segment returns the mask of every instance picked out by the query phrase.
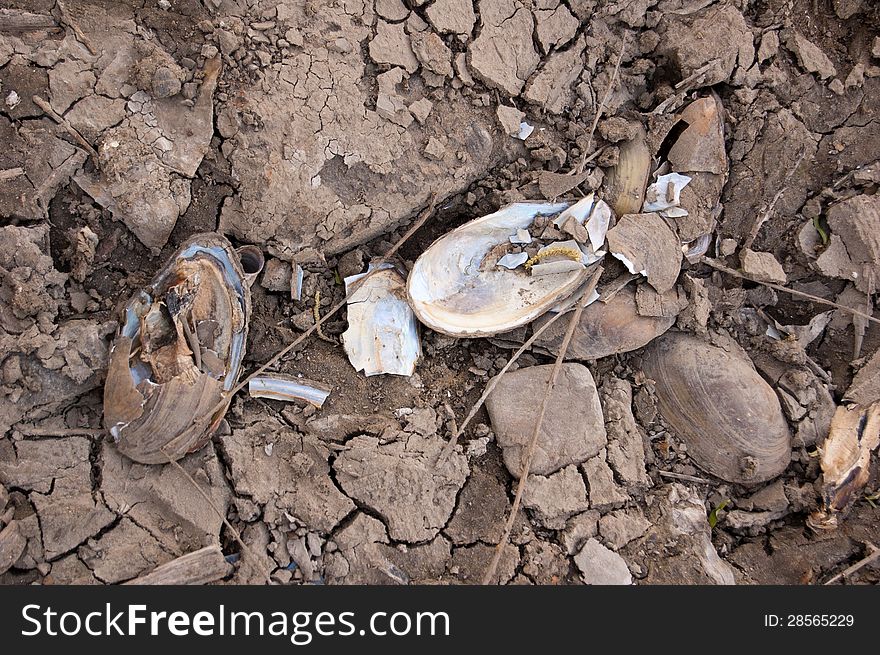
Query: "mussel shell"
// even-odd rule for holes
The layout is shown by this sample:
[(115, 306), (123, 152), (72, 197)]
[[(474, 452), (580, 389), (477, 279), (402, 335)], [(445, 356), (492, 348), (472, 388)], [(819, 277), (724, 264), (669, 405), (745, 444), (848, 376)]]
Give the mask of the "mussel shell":
[[(194, 235), (184, 243), (146, 289), (139, 292), (126, 305), (118, 332), (113, 344), (104, 392), (104, 422), (122, 453), (134, 461), (147, 464), (167, 463), (203, 447), (227, 410), (231, 390), (237, 383), (245, 350), (250, 309), (250, 289), (238, 255), (228, 240), (216, 233)], [(202, 326), (202, 337), (189, 336), (185, 342), (173, 336), (157, 346), (150, 345), (142, 329), (153, 321), (166, 321), (170, 327), (179, 327), (181, 322), (171, 318), (172, 312), (184, 312), (194, 325), (187, 324), (191, 334), (197, 334)], [(155, 349), (171, 344), (177, 351), (173, 359), (160, 359)], [(199, 351), (198, 359), (192, 354), (197, 347)], [(213, 348), (207, 349), (209, 339)]]
[(665, 421), (686, 444), (688, 453), (696, 464), (713, 475), (730, 482), (752, 484), (768, 480), (782, 473), (790, 462), (791, 436), (776, 393), (755, 370), (745, 354), (732, 347), (729, 351), (712, 345), (696, 337), (678, 332), (661, 336), (647, 348), (641, 361), (642, 370), (654, 383), (660, 412)]
[(533, 277), (523, 269), (511, 270), (495, 266), (485, 267), (484, 260), (489, 251), (500, 244), (509, 243), (509, 237), (516, 234), (517, 229), (528, 228), (537, 216), (558, 214), (569, 206), (565, 203), (516, 203), (505, 207), (495, 213), (472, 220), (439, 238), (417, 259), (408, 277), (407, 290), (410, 304), (418, 319), (433, 330), (457, 337), (477, 337), (490, 336), (516, 328), (533, 320), (550, 309), (562, 298), (569, 296), (586, 278), (590, 272), (586, 269)]
[[(642, 316), (638, 314), (634, 289), (630, 285), (620, 290), (606, 303), (599, 301), (593, 302), (584, 309), (574, 332), (566, 354), (566, 360), (592, 360), (641, 348), (669, 329), (675, 323), (675, 316), (661, 317)], [(557, 355), (567, 329), (567, 321), (563, 318), (548, 328), (535, 342), (536, 348)], [(533, 325), (538, 330), (548, 318), (542, 317)]]

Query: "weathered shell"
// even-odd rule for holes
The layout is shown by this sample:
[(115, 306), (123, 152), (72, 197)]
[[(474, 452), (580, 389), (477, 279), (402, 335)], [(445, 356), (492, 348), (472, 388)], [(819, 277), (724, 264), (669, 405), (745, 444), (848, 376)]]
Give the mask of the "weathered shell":
[(604, 197), (617, 216), (641, 212), (652, 164), (652, 158), (646, 140), (646, 134), (644, 128), (639, 125), (638, 132), (635, 138), (622, 144), (619, 153), (618, 163), (609, 169), (606, 175)]
[[(675, 323), (675, 316), (661, 317), (649, 317), (638, 314), (634, 289), (629, 285), (616, 293), (607, 304), (598, 300), (584, 309), (572, 337), (566, 356), (567, 360), (592, 360), (641, 348), (669, 329)], [(534, 342), (537, 348), (557, 355), (567, 328), (567, 321), (563, 318), (552, 325)], [(548, 319), (542, 318), (534, 323), (537, 330)]]
[[(345, 278), (346, 291), (351, 293), (347, 305), (349, 327), (342, 335), (343, 346), (351, 364), (367, 376), (386, 374), (411, 376), (422, 353), (417, 323), (412, 310), (406, 300), (406, 285), (403, 277), (392, 265), (386, 265), (381, 269), (370, 274), (357, 274)], [(352, 285), (363, 279), (356, 288)]]
[(663, 335), (647, 348), (641, 362), (645, 375), (654, 381), (660, 414), (687, 446), (687, 451), (695, 463), (713, 475), (730, 482), (752, 484), (768, 480), (783, 472), (790, 462), (791, 436), (778, 399), (774, 391), (755, 370), (747, 356), (732, 345), (729, 351), (709, 344), (696, 337), (679, 333)]
[(245, 349), (250, 311), (250, 292), (248, 283), (260, 269), (262, 260), (255, 252), (246, 251), (246, 268), (230, 243), (222, 236), (209, 233), (194, 236), (184, 243), (146, 289), (137, 293), (127, 304), (112, 348), (104, 395), (104, 420), (120, 451), (129, 458), (145, 464), (167, 463), (203, 446), (224, 415), (230, 399), (229, 393), (238, 380)]
[(547, 311), (559, 300), (571, 294), (586, 278), (589, 272), (586, 268), (544, 275), (531, 275), (522, 269), (512, 270), (501, 267), (484, 265), (484, 261), (493, 249), (505, 243), (521, 229), (528, 228), (537, 216), (558, 214), (568, 208), (567, 203), (515, 203), (494, 213), (471, 221), (436, 240), (417, 260), (409, 276), (407, 289), (410, 303), (419, 320), (433, 330), (457, 337), (491, 336), (528, 323)]
[(856, 405), (840, 405), (833, 416), (828, 436), (820, 449), (820, 465), (822, 470), (821, 507), (808, 518), (808, 524), (814, 529), (830, 529), (836, 527), (840, 518), (845, 515), (860, 496), (869, 479), (871, 453), (880, 443), (880, 402), (867, 407)]

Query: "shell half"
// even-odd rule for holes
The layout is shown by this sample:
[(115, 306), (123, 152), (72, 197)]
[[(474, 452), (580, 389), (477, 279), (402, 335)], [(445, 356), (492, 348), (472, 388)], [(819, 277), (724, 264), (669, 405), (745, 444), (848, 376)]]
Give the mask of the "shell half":
[(202, 447), (225, 414), (231, 391), (238, 379), (245, 350), (250, 304), (249, 278), (233, 246), (221, 235), (207, 233), (194, 236), (185, 242), (146, 289), (139, 291), (127, 304), (112, 348), (104, 395), (104, 421), (119, 450), (133, 461), (149, 464), (166, 463)]
[(489, 256), (493, 251), (517, 236), (518, 230), (528, 229), (537, 217), (558, 215), (570, 206), (566, 203), (514, 203), (496, 212), (466, 223), (435, 241), (417, 260), (409, 276), (407, 289), (410, 303), (418, 319), (433, 330), (455, 337), (479, 337), (495, 335), (528, 323), (552, 308), (561, 299), (572, 294), (591, 272), (586, 268), (534, 276), (521, 268), (512, 270), (495, 265)]

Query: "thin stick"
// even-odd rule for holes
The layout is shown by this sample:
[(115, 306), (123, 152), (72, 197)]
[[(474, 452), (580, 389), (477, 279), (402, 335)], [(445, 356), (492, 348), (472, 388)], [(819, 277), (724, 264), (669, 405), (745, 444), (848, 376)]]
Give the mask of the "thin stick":
[(795, 163), (787, 173), (779, 189), (765, 210), (759, 213), (753, 226), (743, 244), (743, 248), (750, 248), (764, 223), (769, 219), (777, 203), (782, 196), (788, 189), (788, 184), (794, 174), (806, 155), (806, 148), (802, 148), (800, 153)]
[(592, 141), (600, 119), (612, 89), (615, 85), (616, 81), (625, 51), (628, 32), (624, 32), (622, 39), (620, 51), (610, 81), (603, 97), (598, 107), (592, 124), (589, 132), (587, 142), (583, 152), (582, 159), (576, 171), (578, 175), (582, 173), (586, 165), (588, 155), (592, 147)]
[(674, 89), (681, 89), (703, 75), (710, 71), (714, 65), (713, 61), (695, 70), (693, 73), (674, 85)]
[(703, 256), (700, 261), (719, 271), (732, 276), (760, 284), (791, 295), (809, 300), (816, 303), (836, 308), (860, 317), (872, 322), (880, 324), (880, 320), (859, 310), (807, 293), (791, 289), (784, 286), (773, 283), (762, 281), (746, 275), (728, 267), (709, 257)]
[(602, 270), (598, 268), (591, 282), (586, 288), (573, 313), (568, 325), (545, 391), (533, 433), (526, 452), (522, 467), (519, 481), (513, 503), (508, 516), (503, 535), (496, 546), (494, 554), (482, 580), (482, 585), (488, 585), (494, 577), (504, 549), (508, 542), (520, 505), (529, 474), (532, 461), (551, 395), (565, 358), (566, 353), (581, 315)]
[(694, 476), (667, 471), (660, 470), (659, 473), (661, 477), (704, 484), (711, 484), (712, 481)]
[(253, 558), (254, 564), (264, 576), (267, 584), (273, 584), (268, 570), (264, 568), (254, 552), (244, 542), (240, 534), (228, 521), (225, 514), (214, 504), (212, 500), (191, 475), (185, 470), (181, 464), (171, 457), (163, 447), (161, 451), (168, 459), (168, 461), (184, 474), (184, 475), (203, 498), (208, 505), (221, 519), (224, 524), (230, 531), (242, 550), (247, 555)]
[[(498, 374), (489, 383), (462, 423), (455, 432), (438, 457), (435, 465), (443, 462), (451, 453), (461, 435), (499, 383), (503, 377), (524, 352), (530, 349), (534, 342), (562, 316), (574, 310), (573, 306), (558, 312), (536, 331), (532, 335), (512, 356)], [(595, 288), (595, 284), (601, 274), (601, 268), (595, 273), (588, 289), (588, 294)]]
[(38, 106), (51, 118), (63, 128), (87, 151), (92, 158), (95, 166), (99, 166), (98, 154), (89, 142), (64, 118), (52, 109), (51, 105), (40, 97), (34, 94), (32, 101)]
[(18, 177), (23, 176), (25, 172), (23, 168), (19, 167), (13, 168), (0, 170), (0, 181), (4, 181), (17, 178)]
[(33, 427), (29, 428), (16, 428), (24, 436), (58, 437), (73, 436), (102, 436), (106, 434), (106, 430), (102, 429), (84, 428), (48, 428)]
[(867, 546), (872, 552), (861, 560), (852, 565), (843, 571), (834, 576), (824, 583), (826, 585), (830, 585), (870, 564), (876, 560), (880, 559), (880, 549), (869, 542), (867, 542)]

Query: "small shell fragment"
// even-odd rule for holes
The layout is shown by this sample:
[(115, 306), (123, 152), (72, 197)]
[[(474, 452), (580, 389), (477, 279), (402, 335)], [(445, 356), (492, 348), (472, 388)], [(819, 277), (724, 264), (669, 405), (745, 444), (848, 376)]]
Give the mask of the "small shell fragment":
[(252, 397), (284, 401), (304, 401), (320, 409), (330, 394), (330, 390), (314, 382), (300, 378), (279, 374), (257, 376), (248, 381), (248, 392)]
[(512, 244), (520, 245), (529, 244), (532, 242), (532, 238), (528, 230), (524, 229), (518, 229), (515, 234), (510, 237), (509, 240)]
[(676, 173), (670, 173), (658, 177), (656, 182), (650, 185), (646, 192), (644, 205), (642, 209), (643, 212), (660, 212), (678, 207), (681, 201), (681, 192), (691, 181), (690, 177)]
[(294, 262), (290, 285), (291, 287), (291, 299), (295, 301), (301, 300), (302, 294), (302, 289), (304, 277), (304, 272), (301, 266), (295, 263)]
[(517, 268), (525, 263), (529, 258), (527, 253), (524, 252), (520, 253), (510, 253), (502, 257), (498, 260), (497, 264), (511, 270)]
[(422, 353), (417, 323), (412, 310), (406, 300), (406, 283), (402, 275), (390, 264), (385, 264), (377, 272), (370, 274), (372, 268), (366, 273), (345, 277), (346, 292), (350, 293), (357, 280), (367, 277), (351, 294), (347, 304), (349, 328), (341, 335), (345, 351), (355, 369), (364, 372), (366, 376), (385, 374), (411, 376)]

